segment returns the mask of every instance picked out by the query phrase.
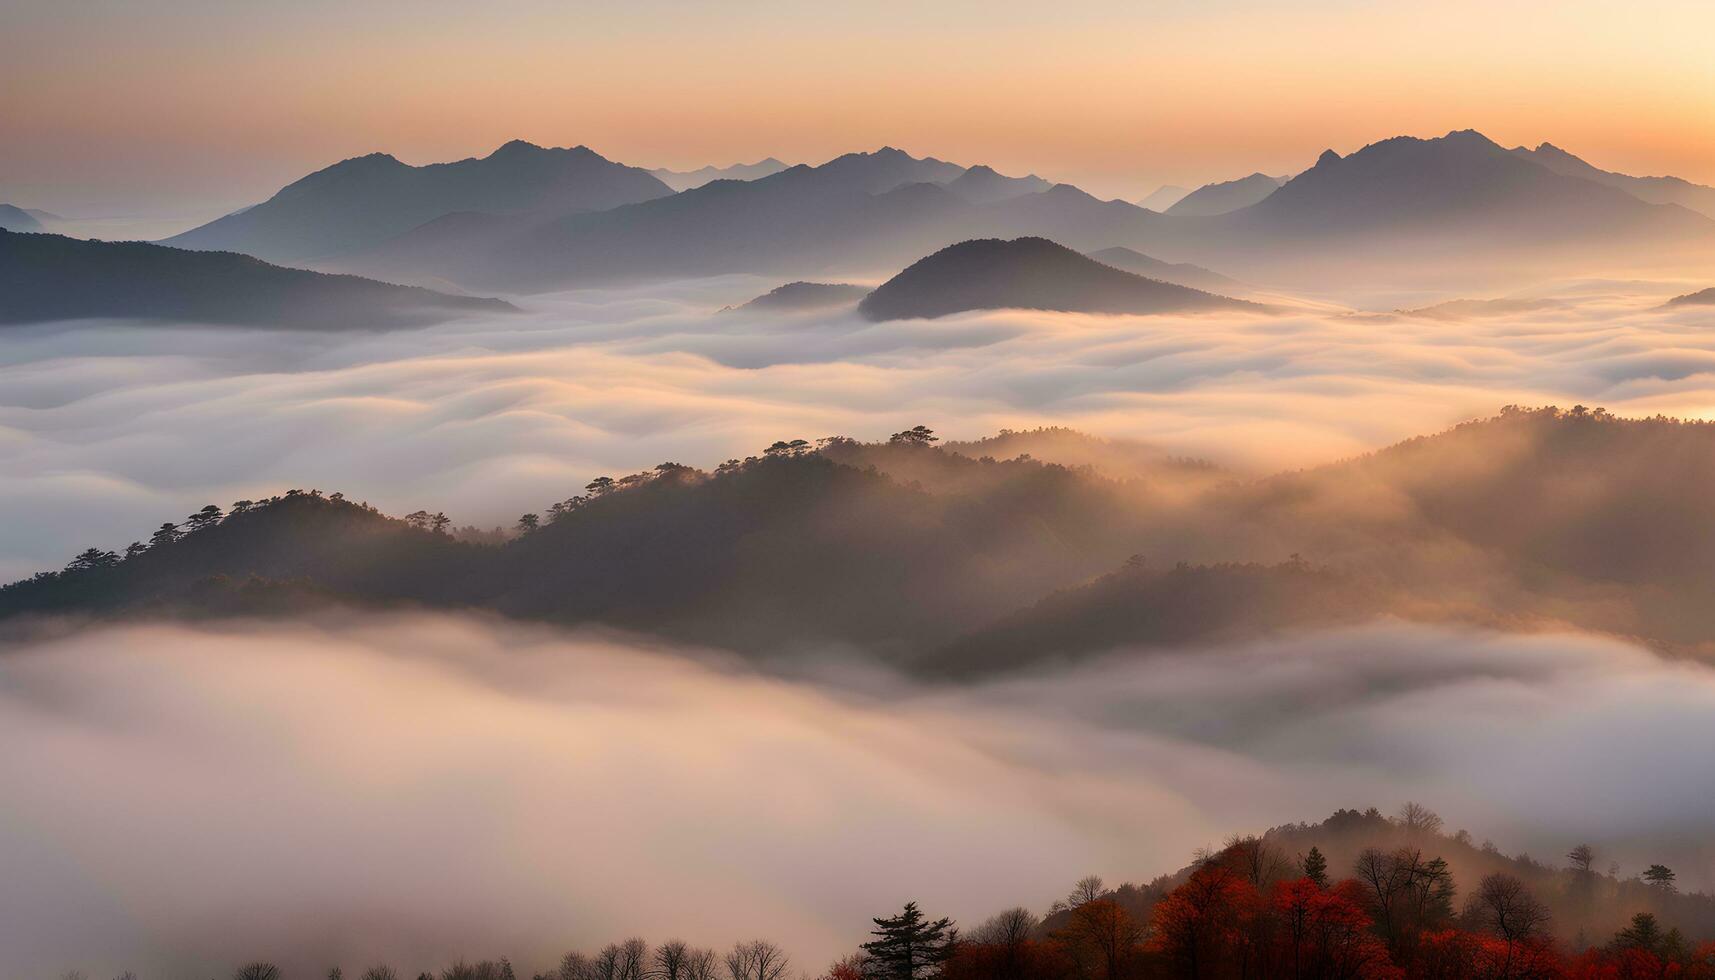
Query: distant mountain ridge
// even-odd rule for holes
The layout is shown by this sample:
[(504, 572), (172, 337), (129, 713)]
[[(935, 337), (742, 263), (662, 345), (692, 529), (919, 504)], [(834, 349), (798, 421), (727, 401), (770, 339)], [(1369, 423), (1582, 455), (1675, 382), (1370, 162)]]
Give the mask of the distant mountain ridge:
[(690, 171), (676, 171), (664, 168), (651, 169), (650, 173), (676, 192), (692, 189), (717, 180), (729, 179), (738, 180), (754, 180), (787, 169), (788, 165), (773, 157), (768, 157), (751, 164), (736, 164), (725, 167), (706, 166)]
[(1313, 281), (1329, 274), (1349, 275), (1354, 262), (1405, 275), (1444, 275), (1446, 270), (1493, 277), (1497, 268), (1530, 269), (1612, 256), (1616, 245), (1640, 261), (1679, 247), (1715, 250), (1715, 221), (1677, 206), (1650, 204), (1612, 186), (1561, 174), (1511, 153), (1473, 131), (1429, 139), (1395, 137), (1343, 156), (1332, 151), (1257, 203), (1218, 215), (1162, 214), (1121, 201), (1103, 201), (1069, 184), (1041, 185), (1033, 178), (1012, 178), (931, 158), (915, 158), (895, 148), (843, 155), (818, 166), (800, 165), (751, 181), (717, 181), (678, 194), (598, 212), (564, 216), (451, 214), (334, 265), (342, 271), (401, 281), (450, 281), (475, 290), (536, 291), (584, 285), (742, 273), (807, 279), (875, 274), (962, 240), (1040, 236), (1086, 252), (1116, 246), (1225, 270), (1252, 281)]
[(583, 146), (566, 149), (546, 148), (515, 139), (485, 157), (412, 167), (383, 152), (349, 159), (295, 181), (264, 202), (166, 240), (162, 244), (191, 249), (237, 251), (271, 261), (299, 261), (336, 256), (371, 247), (435, 219), (459, 212), (559, 214), (601, 210), (669, 195), (673, 190), (645, 170), (616, 163)]
[(1551, 143), (1543, 142), (1533, 150), (1522, 146), (1514, 148), (1511, 152), (1523, 159), (1527, 159), (1561, 175), (1581, 178), (1620, 189), (1646, 202), (1660, 204), (1677, 204), (1715, 219), (1715, 187), (1696, 184), (1673, 176), (1637, 177), (1601, 169)]
[(1163, 185), (1137, 202), (1138, 206), (1158, 212), (1164, 212), (1190, 193), (1192, 189), (1173, 185)]
[(239, 254), (191, 251), (138, 242), (116, 243), (77, 240), (55, 234), (0, 232), (0, 323), (23, 323), (92, 318), (140, 319), (317, 329), (357, 329), (421, 325), (466, 314), (514, 311), (514, 306), (498, 300), (456, 296), (353, 277), (279, 267)]
[(1102, 263), (1140, 276), (1211, 292), (1242, 292), (1248, 288), (1243, 283), (1198, 265), (1187, 263), (1169, 263), (1121, 245), (1086, 253), (1088, 257)]
[(1164, 213), (1171, 215), (1210, 216), (1229, 213), (1259, 203), (1278, 189), (1284, 181), (1259, 172), (1236, 180), (1206, 185), (1188, 194), (1167, 208)]
[(28, 210), (8, 204), (0, 204), (0, 230), (16, 232), (38, 232), (44, 230), (44, 226), (37, 217)]
[(997, 309), (1032, 309), (1084, 313), (1146, 314), (1216, 309), (1262, 309), (1254, 305), (1115, 269), (1044, 238), (1022, 238), (1011, 241), (992, 239), (966, 241), (941, 250), (917, 262), (877, 288), (858, 305), (859, 312), (871, 320), (931, 318), (972, 310)]

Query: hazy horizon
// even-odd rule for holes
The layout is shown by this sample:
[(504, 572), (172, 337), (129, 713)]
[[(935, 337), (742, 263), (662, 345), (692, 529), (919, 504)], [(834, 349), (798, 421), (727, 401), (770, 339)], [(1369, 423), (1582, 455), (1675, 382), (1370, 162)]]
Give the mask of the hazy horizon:
[(1661, 0), (1647, 18), (1593, 2), (1492, 5), (1453, 0), (1402, 8), (1364, 8), (1341, 2), (1125, 5), (1099, 0), (1059, 6), (1053, 25), (1037, 24), (1032, 6), (994, 3), (787, 5), (642, 4), (619, 8), (516, 3), (495, 7), (370, 5), (358, 11), (317, 3), (254, 11), (189, 0), (138, 7), (110, 2), (79, 6), (22, 0), (0, 45), (0, 112), (11, 136), (0, 150), (0, 200), (92, 218), (140, 213), (203, 218), (261, 200), (292, 179), (341, 159), (381, 150), (418, 164), (482, 155), (509, 139), (590, 147), (628, 165), (685, 169), (774, 158), (811, 163), (880, 145), (1074, 183), (1102, 197), (1141, 198), (1162, 184), (1195, 185), (1307, 168), (1325, 148), (1344, 153), (1384, 137), (1476, 128), (1507, 145), (1554, 142), (1609, 169), (1715, 183), (1715, 73), (1700, 42), (1715, 26), (1707, 4)]

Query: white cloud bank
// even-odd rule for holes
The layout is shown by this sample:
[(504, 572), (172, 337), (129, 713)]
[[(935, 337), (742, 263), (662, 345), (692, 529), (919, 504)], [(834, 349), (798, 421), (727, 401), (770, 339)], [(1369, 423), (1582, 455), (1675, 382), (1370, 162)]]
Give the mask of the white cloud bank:
[[(760, 934), (784, 943), (807, 971), (861, 939), (868, 918), (911, 898), (970, 922), (1011, 903), (1041, 905), (1084, 872), (1139, 879), (1174, 868), (1228, 832), (1323, 816), (1336, 807), (1423, 800), (1480, 835), (1548, 857), (1585, 838), (1626, 861), (1686, 858), (1663, 843), (1707, 827), (1715, 775), (1705, 763), (1715, 732), (1715, 671), (1583, 636), (1521, 637), (1387, 625), (1264, 644), (1115, 660), (1056, 675), (926, 692), (883, 678), (857, 689), (757, 677), (609, 638), (452, 617), (361, 617), (292, 624), (110, 627), (13, 642), (0, 651), (0, 869), (0, 947), (8, 975), (221, 972), (247, 957), (273, 957), (303, 976), (384, 959), (412, 975), (457, 957), (511, 956), (523, 971), (545, 968), (562, 950), (638, 933), (718, 945)], [(1679, 867), (1688, 884), (1707, 884), (1707, 861)]]
[(776, 318), (712, 312), (772, 287), (773, 281), (736, 277), (636, 290), (585, 291), (524, 299), (530, 314), (409, 331), (348, 335), (100, 324), (7, 330), (0, 338), (0, 579), (58, 566), (84, 546), (120, 547), (162, 522), (200, 507), (302, 486), (338, 489), (398, 514), (425, 507), (487, 527), (570, 495), (594, 476), (642, 469), (668, 459), (700, 466), (755, 452), (775, 439), (845, 434), (871, 439), (920, 422), (965, 439), (1007, 428), (1059, 423), (1229, 461), (1267, 466), (1320, 462), (1493, 412), (1506, 402), (1604, 405), (1618, 412), (1706, 414), (1715, 409), (1715, 310), (1656, 310), (1675, 285), (1572, 283), (1551, 290), (1565, 305), (1464, 320), (1316, 316), (1091, 317), (1012, 312), (875, 325), (842, 315)]

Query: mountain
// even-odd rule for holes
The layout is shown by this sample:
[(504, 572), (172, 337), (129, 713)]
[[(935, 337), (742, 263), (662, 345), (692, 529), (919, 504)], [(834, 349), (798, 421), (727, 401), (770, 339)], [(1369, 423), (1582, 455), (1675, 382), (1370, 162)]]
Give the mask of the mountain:
[(1164, 185), (1137, 202), (1139, 206), (1158, 212), (1164, 212), (1190, 193), (1190, 189), (1174, 185)]
[(1166, 214), (1185, 216), (1210, 216), (1228, 213), (1258, 203), (1276, 191), (1284, 182), (1274, 177), (1260, 173), (1254, 173), (1246, 177), (1232, 181), (1206, 185), (1190, 193), (1165, 209)]
[(771, 175), (787, 168), (785, 164), (772, 156), (751, 164), (737, 164), (723, 168), (707, 166), (691, 171), (677, 171), (661, 168), (648, 171), (675, 192), (692, 189), (717, 180), (751, 180)]
[(1715, 286), (1700, 291), (1676, 297), (1670, 300), (1667, 305), (1674, 306), (1715, 305)]
[[(1523, 631), (1578, 629), (1625, 637), (1677, 655), (1715, 660), (1715, 624), (1706, 599), (1715, 585), (1715, 424), (1657, 418), (1628, 420), (1583, 408), (1516, 410), (1327, 466), (1251, 479), (1120, 445), (1104, 476), (1100, 441), (1048, 430), (935, 449), (929, 432), (904, 432), (887, 442), (777, 443), (759, 455), (706, 472), (667, 463), (546, 508), (540, 527), (504, 543), (480, 545), (427, 529), (427, 514), (398, 521), (338, 498), (299, 492), (170, 528), (125, 560), (97, 549), (68, 568), (0, 588), (0, 616), (147, 613), (243, 614), (334, 601), (480, 609), (536, 620), (600, 623), (765, 656), (795, 657), (825, 640), (928, 674), (1005, 670), (1127, 647), (1173, 646), (1388, 617)], [(1027, 449), (1064, 456), (1068, 465), (998, 456)]]
[(340, 264), (341, 270), (388, 279), (444, 279), (475, 289), (533, 291), (577, 285), (743, 273), (811, 277), (837, 266), (847, 270), (884, 268), (947, 243), (946, 229), (975, 207), (941, 186), (964, 172), (962, 167), (885, 148), (871, 154), (848, 154), (816, 167), (801, 165), (752, 181), (718, 181), (667, 197), (595, 213), (541, 221), (527, 216), (450, 215)]
[(272, 261), (298, 261), (336, 256), (372, 247), (430, 221), (457, 212), (559, 214), (603, 209), (669, 195), (673, 190), (645, 170), (615, 163), (582, 146), (565, 149), (545, 148), (513, 140), (486, 157), (413, 167), (381, 152), (344, 161), (293, 182), (265, 202), (168, 239), (162, 244), (201, 250), (237, 251)]
[(78, 240), (51, 234), (28, 234), (0, 231), (0, 324), (91, 318), (120, 318), (327, 329), (390, 327), (423, 324), (469, 314), (504, 312), (515, 308), (498, 300), (453, 296), (413, 287), (403, 287), (354, 277), (283, 268), (234, 253), (197, 252), (138, 242), (114, 243)]
[[(1508, 152), (1475, 132), (1461, 132), (1430, 140), (1398, 137), (1342, 157), (1331, 151), (1259, 203), (1218, 215), (1161, 214), (1121, 201), (1099, 199), (1067, 184), (1001, 197), (959, 193), (967, 168), (890, 149), (841, 156), (819, 166), (797, 166), (751, 181), (717, 181), (667, 197), (569, 216), (461, 212), (436, 219), (372, 249), (320, 266), (392, 281), (453, 282), (468, 290), (528, 292), (580, 286), (741, 273), (816, 280), (876, 274), (962, 240), (1040, 236), (1083, 251), (1121, 246), (1146, 254), (1165, 254), (1245, 279), (1322, 286), (1360, 274), (1494, 289), (1499, 277), (1549, 272), (1621, 255), (1630, 263), (1681, 261), (1684, 249), (1715, 250), (1715, 221), (1676, 206), (1648, 204), (1612, 187), (1558, 174)], [(982, 169), (961, 188), (1021, 187)]]
[(732, 309), (733, 312), (789, 313), (809, 312), (852, 306), (870, 292), (868, 287), (858, 285), (821, 283), (800, 281), (785, 284)]
[(970, 168), (962, 174), (945, 185), (948, 189), (963, 199), (973, 203), (983, 204), (1047, 190), (1053, 185), (1034, 174), (1019, 178), (1005, 177), (986, 165), (978, 165)]
[(1182, 286), (1146, 278), (1105, 265), (1042, 237), (1011, 240), (986, 239), (961, 242), (924, 258), (881, 285), (859, 304), (859, 313), (872, 320), (937, 317), (970, 310), (1015, 308), (1094, 313), (1139, 314), (1260, 307)]
[(44, 227), (37, 217), (29, 211), (9, 204), (0, 204), (0, 230), (16, 232), (41, 232)]
[(1362, 237), (1382, 233), (1423, 238), (1445, 232), (1480, 233), (1487, 243), (1539, 242), (1550, 245), (1569, 236), (1590, 237), (1650, 231), (1672, 236), (1712, 233), (1715, 223), (1678, 207), (1645, 204), (1627, 193), (1583, 179), (1561, 175), (1510, 153), (1475, 131), (1458, 131), (1436, 139), (1400, 137), (1369, 145), (1345, 158), (1329, 149), (1316, 163), (1255, 205), (1224, 216), (1226, 229), (1264, 230), (1279, 238), (1288, 235), (1316, 240)]
[(1512, 153), (1562, 175), (1581, 178), (1620, 189), (1646, 202), (1661, 204), (1677, 204), (1715, 219), (1715, 187), (1700, 185), (1672, 176), (1639, 177), (1603, 170), (1550, 143), (1545, 142), (1532, 149), (1521, 146), (1513, 149)]
[(1244, 284), (1200, 266), (1188, 263), (1169, 263), (1122, 246), (1117, 246), (1086, 253), (1088, 257), (1119, 269), (1148, 278), (1212, 292), (1242, 292), (1246, 290)]

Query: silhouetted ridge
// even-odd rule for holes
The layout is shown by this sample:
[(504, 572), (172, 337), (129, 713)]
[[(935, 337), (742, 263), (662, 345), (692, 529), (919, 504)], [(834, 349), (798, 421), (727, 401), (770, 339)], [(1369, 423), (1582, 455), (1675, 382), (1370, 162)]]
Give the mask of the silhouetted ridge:
[(1249, 304), (1161, 281), (1148, 279), (1103, 264), (1043, 238), (1022, 238), (1012, 241), (990, 239), (967, 241), (944, 249), (916, 263), (877, 288), (859, 304), (860, 313), (873, 320), (937, 317), (970, 310), (1018, 308), (1090, 313), (1143, 314), (1193, 310), (1246, 308)]
[(1167, 214), (1181, 216), (1210, 216), (1228, 213), (1258, 203), (1276, 191), (1282, 184), (1282, 180), (1260, 173), (1254, 173), (1238, 180), (1206, 185), (1190, 193), (1166, 209)]
[(0, 231), (0, 322), (16, 323), (101, 317), (334, 329), (404, 326), (435, 322), (463, 314), (514, 311), (514, 307), (500, 300), (456, 296), (359, 278), (277, 267), (243, 255), (190, 251), (138, 242), (108, 243), (44, 234), (20, 234)]
[(1675, 297), (1668, 302), (1668, 306), (1707, 305), (1715, 305), (1715, 286), (1700, 291)]
[(868, 287), (848, 284), (807, 282), (799, 281), (785, 284), (734, 308), (739, 311), (778, 313), (805, 312), (838, 308), (854, 305), (870, 291)]
[(540, 212), (545, 217), (578, 211), (603, 209), (669, 195), (672, 190), (648, 172), (614, 163), (582, 145), (568, 149), (546, 148), (515, 139), (484, 157), (416, 167), (381, 152), (346, 160), (295, 181), (261, 204), (166, 240), (166, 244), (193, 249), (238, 251), (278, 262), (330, 257), (367, 249), (445, 215), (457, 212), (511, 213)]
[(0, 231), (25, 232), (40, 232), (45, 228), (38, 218), (25, 209), (8, 204), (0, 204)]

